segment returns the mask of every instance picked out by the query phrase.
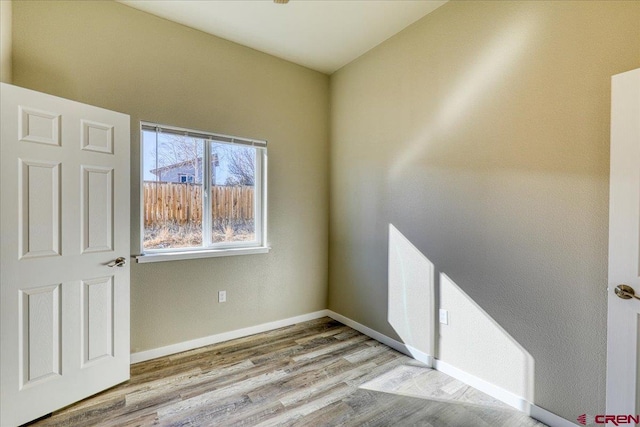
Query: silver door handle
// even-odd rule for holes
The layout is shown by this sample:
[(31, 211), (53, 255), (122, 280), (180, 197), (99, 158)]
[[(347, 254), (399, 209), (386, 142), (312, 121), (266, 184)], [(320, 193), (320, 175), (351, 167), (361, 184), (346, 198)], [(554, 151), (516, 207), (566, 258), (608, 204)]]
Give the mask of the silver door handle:
[(629, 299), (634, 298), (640, 300), (640, 297), (636, 295), (634, 289), (630, 286), (623, 284), (621, 284), (616, 287), (614, 291), (617, 296), (622, 299)]
[(126, 263), (126, 258), (124, 257), (119, 257), (110, 263), (106, 265), (109, 267), (123, 267)]

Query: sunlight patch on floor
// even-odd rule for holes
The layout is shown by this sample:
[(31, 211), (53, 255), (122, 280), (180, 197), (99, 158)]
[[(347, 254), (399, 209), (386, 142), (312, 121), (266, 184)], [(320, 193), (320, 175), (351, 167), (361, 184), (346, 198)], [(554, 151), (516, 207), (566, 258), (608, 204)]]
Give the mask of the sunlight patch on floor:
[(406, 365), (401, 365), (360, 386), (364, 389), (425, 399), (436, 400), (453, 400), (459, 403), (467, 403), (506, 409), (511, 409), (509, 406), (441, 372), (426, 367)]

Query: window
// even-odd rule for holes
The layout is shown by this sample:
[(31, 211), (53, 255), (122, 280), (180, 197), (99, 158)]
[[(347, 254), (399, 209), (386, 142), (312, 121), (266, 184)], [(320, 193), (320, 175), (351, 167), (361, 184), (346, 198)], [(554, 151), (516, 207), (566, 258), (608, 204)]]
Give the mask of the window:
[(142, 256), (138, 258), (138, 262), (248, 253), (266, 252), (266, 141), (220, 135), (142, 122), (141, 128), (142, 162), (141, 221), (142, 226), (141, 239)]
[(182, 183), (194, 183), (195, 176), (192, 174), (179, 174), (179, 182)]

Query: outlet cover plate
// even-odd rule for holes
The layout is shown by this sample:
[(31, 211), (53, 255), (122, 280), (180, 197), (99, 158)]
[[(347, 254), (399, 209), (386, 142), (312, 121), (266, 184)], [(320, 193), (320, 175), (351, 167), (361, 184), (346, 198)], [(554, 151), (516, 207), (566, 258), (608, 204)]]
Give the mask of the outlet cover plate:
[(442, 324), (448, 325), (449, 323), (449, 317), (448, 310), (443, 309), (439, 309), (439, 322)]

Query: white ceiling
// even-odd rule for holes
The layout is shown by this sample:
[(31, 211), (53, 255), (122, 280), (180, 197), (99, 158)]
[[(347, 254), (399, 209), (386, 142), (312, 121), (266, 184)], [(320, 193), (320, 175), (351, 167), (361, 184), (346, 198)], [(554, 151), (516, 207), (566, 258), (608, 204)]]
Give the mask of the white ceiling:
[(287, 4), (277, 4), (270, 0), (201, 1), (187, 0), (118, 0), (123, 4), (217, 36), (328, 74), (332, 73), (440, 6), (448, 0), (292, 0)]

